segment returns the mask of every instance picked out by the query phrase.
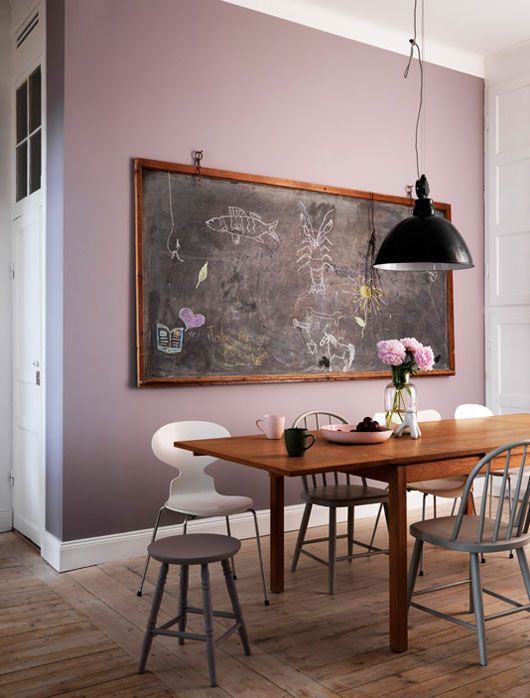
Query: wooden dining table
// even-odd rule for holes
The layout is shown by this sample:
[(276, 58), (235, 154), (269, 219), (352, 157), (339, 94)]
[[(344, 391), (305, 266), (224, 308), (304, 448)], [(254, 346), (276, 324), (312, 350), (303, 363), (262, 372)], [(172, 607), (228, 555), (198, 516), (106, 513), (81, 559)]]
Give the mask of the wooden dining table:
[(421, 424), (422, 436), (415, 441), (406, 435), (400, 438), (392, 438), (381, 444), (363, 445), (329, 443), (318, 431), (313, 432), (317, 439), (315, 446), (307, 451), (303, 457), (288, 457), (283, 440), (271, 440), (262, 435), (235, 436), (224, 438), (174, 442), (175, 447), (260, 469), (268, 472), (270, 481), (270, 584), (272, 592), (281, 593), (284, 589), (284, 478), (342, 470), (388, 484), (389, 531), (389, 603), (390, 647), (396, 652), (405, 652), (408, 647), (407, 560), (407, 516), (406, 495), (408, 483), (458, 475), (467, 475), (479, 458), (500, 445), (530, 438), (530, 414), (509, 414), (475, 419), (445, 420)]

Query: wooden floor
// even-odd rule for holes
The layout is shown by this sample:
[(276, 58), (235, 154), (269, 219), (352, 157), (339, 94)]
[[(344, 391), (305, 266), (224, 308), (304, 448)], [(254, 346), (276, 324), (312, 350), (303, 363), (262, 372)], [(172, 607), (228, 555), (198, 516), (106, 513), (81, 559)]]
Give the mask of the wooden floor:
[[(173, 638), (156, 638), (145, 675), (136, 675), (136, 664), (158, 566), (152, 565), (143, 599), (135, 595), (143, 562), (142, 558), (59, 574), (49, 567), (29, 544), (14, 533), (0, 534), (0, 696), (126, 696), (246, 696), (254, 698), (341, 696), (498, 696), (524, 698), (530, 697), (530, 618), (526, 612), (492, 621), (487, 625), (489, 666), (479, 667), (474, 634), (467, 630), (412, 609), (410, 619), (410, 652), (398, 656), (388, 649), (387, 592), (387, 557), (381, 556), (338, 564), (335, 598), (326, 595), (326, 568), (303, 557), (295, 574), (287, 573), (286, 593), (272, 597), (270, 608), (263, 607), (253, 540), (244, 541), (237, 562), (238, 587), (252, 645), (252, 657), (243, 656), (237, 637), (233, 636), (217, 649), (219, 688), (209, 688), (203, 643), (191, 642), (180, 648)], [(481, 567), (484, 585), (526, 603), (526, 599), (516, 561), (497, 554)], [(428, 548), (423, 586), (463, 578), (466, 573), (466, 557)], [(431, 596), (432, 604), (452, 613), (467, 609), (467, 589), (461, 587)], [(162, 621), (176, 614), (177, 574), (170, 574), (161, 614)], [(221, 570), (211, 566), (215, 608), (228, 609)], [(201, 605), (196, 572), (191, 577), (191, 603)], [(502, 607), (498, 601), (486, 596), (486, 613)], [(201, 616), (192, 616), (191, 627), (200, 631)], [(293, 550), (294, 534), (287, 534), (287, 551)], [(382, 528), (378, 540), (384, 544), (385, 536)], [(313, 529), (311, 533), (323, 535), (325, 530)], [(360, 524), (355, 535), (364, 533)]]

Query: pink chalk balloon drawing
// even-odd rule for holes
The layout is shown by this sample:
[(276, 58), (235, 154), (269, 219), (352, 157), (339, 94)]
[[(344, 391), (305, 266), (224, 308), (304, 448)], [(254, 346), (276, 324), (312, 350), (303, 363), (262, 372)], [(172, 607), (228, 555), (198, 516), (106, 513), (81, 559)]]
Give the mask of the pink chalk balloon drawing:
[(179, 312), (179, 318), (183, 321), (185, 325), (187, 330), (195, 328), (199, 328), (205, 324), (205, 316), (200, 313), (195, 314), (190, 308), (182, 308)]

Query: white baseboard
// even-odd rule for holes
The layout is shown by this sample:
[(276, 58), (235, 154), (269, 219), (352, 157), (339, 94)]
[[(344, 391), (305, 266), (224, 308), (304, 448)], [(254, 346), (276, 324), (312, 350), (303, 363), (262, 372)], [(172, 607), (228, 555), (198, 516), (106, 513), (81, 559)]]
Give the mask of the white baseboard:
[(10, 531), (13, 527), (13, 510), (10, 508), (0, 508), (0, 532)]
[[(116, 534), (68, 541), (61, 541), (46, 530), (43, 537), (41, 548), (41, 555), (52, 567), (61, 572), (99, 564), (144, 556), (152, 535), (152, 528)], [(255, 535), (253, 517), (250, 511), (230, 517), (232, 535), (240, 539), (253, 538)], [(188, 532), (193, 533), (226, 533), (225, 521), (223, 517), (193, 520), (188, 525)], [(285, 507), (285, 530), (290, 531), (299, 529), (304, 507), (303, 503)], [(314, 507), (311, 516), (310, 527), (327, 524), (329, 511), (323, 507)], [(261, 510), (257, 512), (260, 535), (270, 534), (270, 517), (269, 510)], [(373, 504), (356, 508), (356, 518), (375, 518), (379, 505)], [(158, 537), (180, 534), (184, 531), (182, 524), (159, 527)], [(407, 497), (409, 509), (416, 510), (420, 508), (422, 495), (418, 492), (410, 492)], [(346, 507), (337, 510), (337, 518), (339, 522), (346, 520), (347, 512)]]

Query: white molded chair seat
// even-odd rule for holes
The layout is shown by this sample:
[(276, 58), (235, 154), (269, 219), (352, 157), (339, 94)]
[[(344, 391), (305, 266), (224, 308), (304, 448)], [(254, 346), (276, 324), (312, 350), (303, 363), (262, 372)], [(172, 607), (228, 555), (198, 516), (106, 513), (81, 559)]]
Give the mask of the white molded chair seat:
[(164, 505), (165, 508), (177, 512), (201, 518), (220, 516), (228, 516), (248, 511), (253, 505), (253, 501), (250, 497), (222, 495), (216, 492), (200, 492), (183, 494), (172, 493)]

